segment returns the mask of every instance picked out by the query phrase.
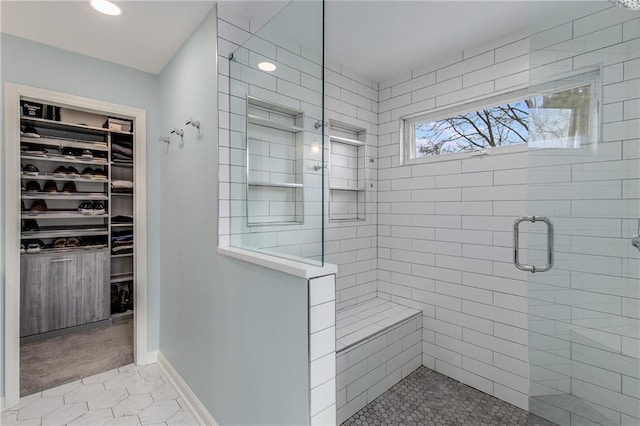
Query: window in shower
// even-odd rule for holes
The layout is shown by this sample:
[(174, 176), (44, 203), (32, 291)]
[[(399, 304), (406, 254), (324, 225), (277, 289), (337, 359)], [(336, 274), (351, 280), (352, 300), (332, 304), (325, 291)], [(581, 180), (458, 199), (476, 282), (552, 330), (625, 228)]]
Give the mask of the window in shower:
[(528, 143), (529, 147), (552, 148), (577, 148), (589, 142), (594, 133), (594, 126), (597, 122), (596, 73), (584, 74), (580, 82), (570, 87), (560, 87), (555, 81), (540, 86), (539, 94), (527, 95), (515, 93), (506, 96), (494, 97), (461, 107), (449, 108), (438, 112), (418, 115), (403, 120), (404, 140), (407, 160), (426, 158), (450, 154), (482, 152), (509, 146)]
[(521, 99), (462, 112), (455, 114), (448, 114), (443, 117), (435, 118), (424, 116), (413, 118), (406, 121), (406, 134), (412, 145), (413, 158), (421, 158), (439, 155), (479, 151), (491, 148), (526, 143), (528, 135), (529, 100)]

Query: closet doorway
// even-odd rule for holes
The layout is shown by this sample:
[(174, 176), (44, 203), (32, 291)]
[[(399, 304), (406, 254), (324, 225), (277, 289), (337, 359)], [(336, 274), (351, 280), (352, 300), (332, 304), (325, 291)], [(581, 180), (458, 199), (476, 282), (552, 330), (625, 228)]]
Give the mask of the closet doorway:
[[(56, 369), (55, 357), (64, 358), (62, 369), (80, 368), (80, 360), (89, 376), (123, 363), (143, 364), (152, 361), (147, 354), (147, 302), (146, 193), (146, 114), (144, 110), (6, 82), (5, 89), (4, 177), (5, 181), (5, 330), (5, 407), (16, 405), (21, 397), (49, 384), (54, 387), (68, 379)], [(21, 381), (21, 374), (26, 365), (34, 382)], [(37, 378), (51, 374), (45, 381)]]

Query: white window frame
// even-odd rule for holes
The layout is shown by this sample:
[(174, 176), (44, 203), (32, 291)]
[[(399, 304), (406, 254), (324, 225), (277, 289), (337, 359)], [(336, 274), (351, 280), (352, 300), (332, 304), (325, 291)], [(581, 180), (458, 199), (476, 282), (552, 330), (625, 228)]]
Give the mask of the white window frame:
[(515, 90), (441, 108), (426, 112), (400, 117), (400, 126), (401, 164), (417, 164), (458, 160), (480, 155), (484, 151), (492, 153), (512, 153), (526, 150), (526, 143), (508, 145), (479, 151), (463, 152), (437, 155), (425, 157), (415, 157), (415, 142), (414, 125), (418, 123), (441, 120), (449, 117), (521, 100), (528, 98), (531, 94), (527, 88)]
[(600, 65), (571, 71), (567, 73), (555, 76), (551, 79), (531, 82), (531, 86), (515, 88), (507, 92), (497, 93), (490, 96), (474, 99), (425, 112), (400, 117), (400, 165), (407, 165), (459, 160), (487, 154), (500, 155), (528, 151), (528, 143), (512, 144), (478, 151), (444, 154), (425, 157), (415, 157), (415, 138), (413, 125), (420, 122), (435, 121), (462, 114), (550, 93), (568, 90), (588, 84), (592, 86), (591, 107), (595, 115), (592, 120), (591, 143), (597, 142), (600, 136), (602, 121), (602, 64)]

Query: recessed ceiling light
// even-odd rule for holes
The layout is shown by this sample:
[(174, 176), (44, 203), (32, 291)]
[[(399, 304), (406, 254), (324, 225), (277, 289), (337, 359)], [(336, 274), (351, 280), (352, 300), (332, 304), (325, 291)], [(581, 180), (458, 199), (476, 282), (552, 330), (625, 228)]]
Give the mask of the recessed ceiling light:
[(104, 14), (112, 16), (116, 16), (121, 14), (121, 9), (115, 4), (110, 1), (106, 0), (91, 0), (91, 6), (96, 10)]
[(258, 66), (259, 68), (264, 71), (271, 72), (275, 70), (277, 66), (272, 63), (268, 62), (262, 62), (258, 64)]

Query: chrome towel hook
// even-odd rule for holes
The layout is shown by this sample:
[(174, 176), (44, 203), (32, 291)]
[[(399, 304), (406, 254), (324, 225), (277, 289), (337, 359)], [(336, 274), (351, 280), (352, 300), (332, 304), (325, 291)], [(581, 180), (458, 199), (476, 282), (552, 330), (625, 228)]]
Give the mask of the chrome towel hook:
[(190, 119), (184, 124), (186, 125), (190, 125), (194, 127), (199, 131), (200, 129), (200, 121), (198, 120)]

